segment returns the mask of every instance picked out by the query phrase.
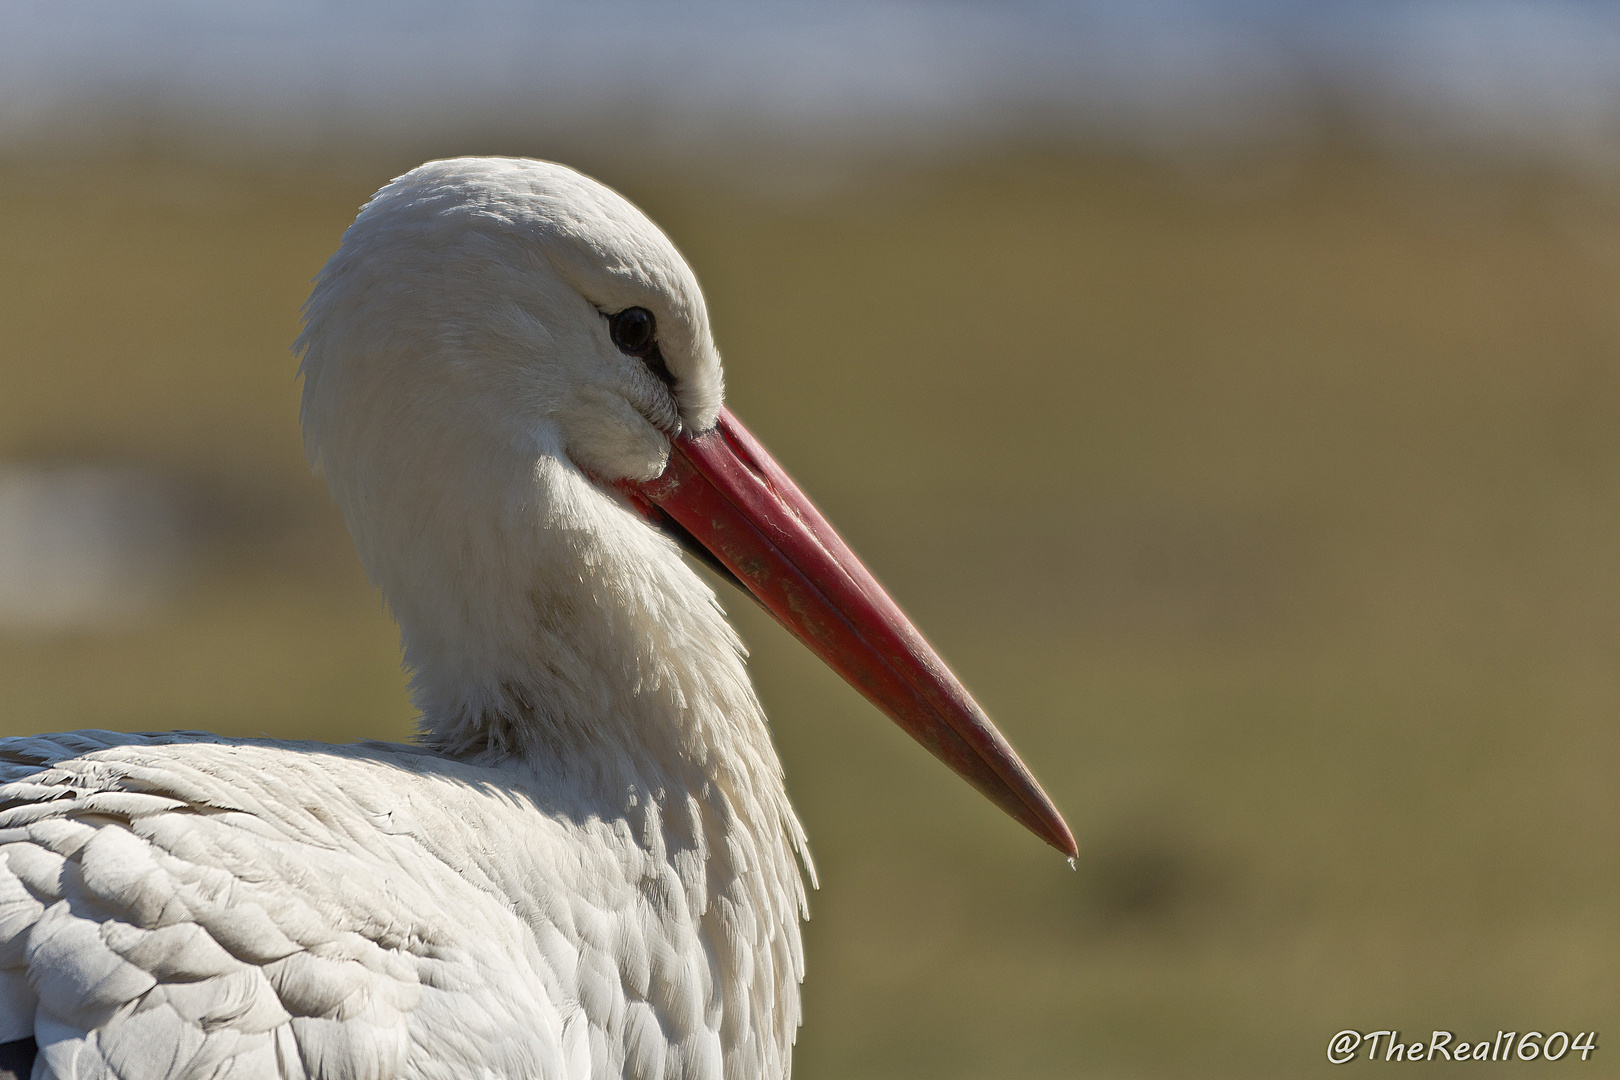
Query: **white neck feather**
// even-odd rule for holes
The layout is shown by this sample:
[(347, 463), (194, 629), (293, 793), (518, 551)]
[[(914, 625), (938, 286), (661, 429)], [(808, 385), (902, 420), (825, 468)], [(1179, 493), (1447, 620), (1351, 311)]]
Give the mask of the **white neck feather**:
[(340, 496), (365, 567), (398, 621), (424, 739), (456, 758), (549, 760), (606, 771), (649, 768), (675, 773), (695, 768), (708, 777), (738, 769), (768, 792), (781, 790), (780, 768), (743, 662), (744, 650), (709, 588), (684, 561), (674, 544), (584, 475), (557, 446), (540, 445), (522, 455), (490, 438), (422, 439), (412, 451), (387, 453), (395, 484), (374, 473), (363, 498)]
[(665, 862), (683, 884), (713, 949), (722, 998), (750, 1016), (723, 1037), (727, 1053), (757, 1064), (761, 1076), (783, 1076), (799, 1017), (797, 984), (804, 971), (798, 923), (807, 911), (796, 856), (814, 876), (761, 708), (744, 668), (743, 649), (709, 589), (670, 542), (581, 473), (565, 456), (548, 453), (492, 471), (488, 444), (465, 460), (479, 464), (459, 478), (447, 473), (442, 441), (437, 467), (441, 485), (400, 485), (411, 501), (395, 504), (373, 486), (364, 523), (351, 516), (358, 548), (399, 622), (424, 738), (448, 755), (506, 770), (546, 796), (541, 804), (578, 822), (623, 820), (637, 845), (621, 852), (628, 860)]

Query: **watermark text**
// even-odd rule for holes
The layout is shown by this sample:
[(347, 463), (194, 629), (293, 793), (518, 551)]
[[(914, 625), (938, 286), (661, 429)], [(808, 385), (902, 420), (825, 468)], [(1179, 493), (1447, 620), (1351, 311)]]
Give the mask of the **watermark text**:
[(1587, 1060), (1598, 1048), (1598, 1032), (1497, 1031), (1493, 1039), (1477, 1041), (1459, 1040), (1451, 1032), (1435, 1030), (1427, 1040), (1407, 1041), (1398, 1029), (1386, 1029), (1363, 1032), (1346, 1028), (1332, 1036), (1327, 1047), (1327, 1059), (1334, 1064), (1344, 1064), (1355, 1060), (1378, 1061), (1482, 1061)]

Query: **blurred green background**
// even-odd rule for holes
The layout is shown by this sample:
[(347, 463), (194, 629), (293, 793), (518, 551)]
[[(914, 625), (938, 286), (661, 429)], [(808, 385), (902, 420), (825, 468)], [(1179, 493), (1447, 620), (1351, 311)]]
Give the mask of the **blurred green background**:
[[(1620, 193), (1552, 170), (1445, 166), (1326, 138), (1275, 170), (1198, 171), (1145, 154), (1045, 145), (912, 160), (777, 194), (609, 158), (579, 161), (648, 209), (689, 257), (706, 289), (735, 408), (823, 506), (999, 721), (1065, 811), (1083, 849), (1075, 872), (926, 756), (742, 598), (730, 594), (818, 862), (797, 1077), (1299, 1077), (1327, 1072), (1326, 1039), (1346, 1027), (1490, 1039), (1500, 1030), (1609, 1031), (1620, 1016), (1619, 833), (1620, 670)], [(359, 570), (340, 520), (301, 458), (292, 341), (308, 284), (369, 192), (416, 160), (404, 153), (255, 168), (158, 146), (0, 164), (6, 243), (0, 246), (0, 460), (40, 467), (111, 461), (165, 478), (183, 493), (188, 554), (168, 600), (122, 629), (0, 630), (0, 726), (7, 735), (77, 727), (182, 728), (329, 740), (408, 737), (411, 724), (394, 632)], [(1606, 1049), (1587, 1065), (1470, 1065), (1470, 1075), (1542, 1069), (1605, 1075)]]

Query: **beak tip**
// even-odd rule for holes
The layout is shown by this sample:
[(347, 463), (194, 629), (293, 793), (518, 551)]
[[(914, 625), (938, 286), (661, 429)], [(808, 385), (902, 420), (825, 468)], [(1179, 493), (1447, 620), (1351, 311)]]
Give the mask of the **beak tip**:
[(1024, 818), (1024, 823), (1041, 839), (1071, 861), (1078, 857), (1078, 847), (1073, 835), (1062, 816), (1048, 799), (1032, 808), (1034, 821)]

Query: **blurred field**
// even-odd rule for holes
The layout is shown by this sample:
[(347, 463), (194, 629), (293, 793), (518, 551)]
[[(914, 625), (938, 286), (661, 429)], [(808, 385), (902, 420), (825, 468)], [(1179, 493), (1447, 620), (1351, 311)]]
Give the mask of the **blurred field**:
[[(699, 271), (729, 370), (730, 401), (842, 527), (1024, 752), (1074, 826), (1084, 852), (1075, 874), (933, 762), (745, 602), (732, 598), (819, 863), (798, 1077), (1297, 1077), (1324, 1073), (1327, 1037), (1345, 1027), (1489, 1039), (1499, 1030), (1593, 1030), (1620, 1040), (1620, 784), (1620, 197), (1544, 176), (1485, 174), (1324, 149), (1261, 184), (1102, 157), (1033, 153), (884, 171), (789, 198), (609, 166), (598, 171), (661, 221)], [(271, 173), (153, 156), (0, 165), (7, 242), (0, 249), (0, 461), (127, 461), (182, 478), (194, 494), (196, 555), (183, 597), (148, 627), (112, 634), (0, 637), (0, 730), (181, 727), (328, 739), (404, 737), (411, 726), (393, 634), (299, 448), (292, 340), (306, 286), (367, 193), (411, 162)], [(1409, 1076), (1565, 1069), (1596, 1077), (1617, 1045), (1587, 1064), (1402, 1067)]]

